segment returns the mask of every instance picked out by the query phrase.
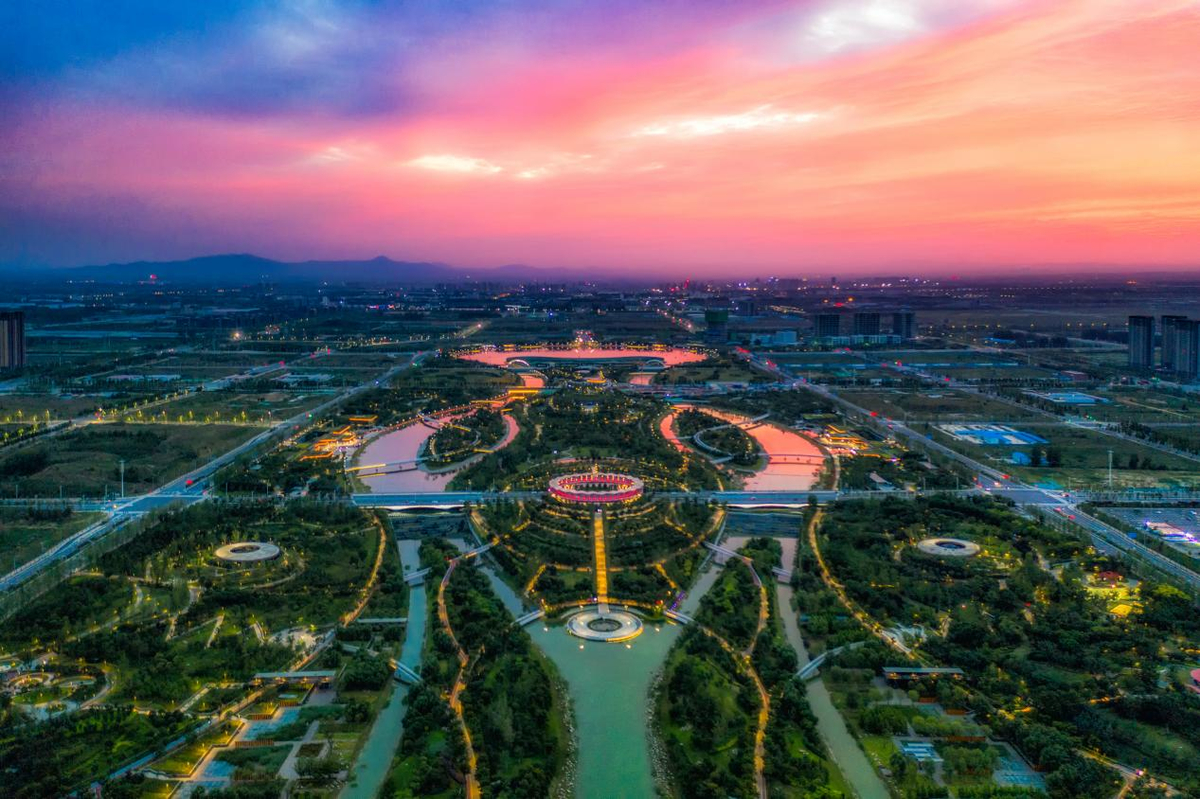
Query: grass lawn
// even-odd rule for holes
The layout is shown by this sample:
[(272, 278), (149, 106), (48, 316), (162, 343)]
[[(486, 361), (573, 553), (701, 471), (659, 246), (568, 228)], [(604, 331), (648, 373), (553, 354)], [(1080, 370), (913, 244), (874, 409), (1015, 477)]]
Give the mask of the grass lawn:
[[(1190, 485), (1200, 481), (1200, 464), (1129, 441), (1108, 436), (1089, 430), (1066, 425), (1056, 426), (1039, 426), (1029, 430), (1050, 442), (1037, 446), (1044, 450), (1055, 450), (1062, 456), (1059, 466), (1030, 467), (1012, 464), (1010, 458), (1014, 451), (1030, 452), (1033, 447), (979, 446), (956, 439), (934, 428), (929, 429), (933, 438), (980, 461), (1012, 474), (1024, 481), (1035, 484), (1053, 483), (1063, 487), (1097, 486), (1107, 482), (1109, 450), (1113, 452), (1113, 482), (1115, 486), (1131, 486), (1144, 487)], [(1135, 454), (1142, 463), (1149, 459), (1154, 468), (1127, 469), (1130, 459)]]
[[(976, 380), (983, 381), (990, 381), (1000, 379), (1035, 379), (1052, 380), (1056, 379), (1056, 371), (1039, 367), (1019, 366), (1003, 367), (999, 366), (979, 367), (948, 367), (940, 366), (927, 369), (932, 373), (966, 381)], [(996, 361), (1005, 361), (1010, 359), (999, 357)]]
[(292, 749), (291, 743), (283, 745), (221, 750), (216, 756), (217, 759), (235, 765), (235, 778), (270, 778), (275, 776)]
[(1111, 402), (1073, 408), (1071, 412), (1098, 420), (1119, 422), (1126, 421), (1152, 424), (1158, 422), (1180, 423), (1193, 422), (1200, 426), (1200, 401), (1195, 398), (1182, 397), (1141, 387), (1130, 387), (1101, 390), (1085, 390), (1084, 393), (1109, 399)]
[[(419, 760), (421, 756), (435, 757), (445, 749), (447, 744), (444, 733), (440, 731), (433, 731), (426, 736), (424, 749), (420, 754), (416, 754), (406, 757), (398, 757), (394, 762), (389, 776), (397, 788), (396, 796), (406, 796), (403, 791), (407, 790), (412, 792), (408, 795), (416, 796)], [(421, 793), (421, 797), (429, 797), (433, 799), (447, 799), (457, 794), (454, 788), (449, 788), (437, 794)]]
[(849, 401), (888, 418), (913, 420), (991, 422), (1001, 422), (1042, 418), (1036, 412), (965, 392), (950, 390), (923, 389), (918, 391), (893, 390), (865, 391), (841, 391), (842, 396)]
[(260, 431), (253, 427), (212, 424), (179, 425), (167, 424), (105, 424), (91, 425), (45, 439), (0, 460), (0, 484), (19, 487), (21, 496), (58, 497), (61, 491), (68, 496), (97, 496), (120, 491), (120, 461), (125, 460), (125, 488), (127, 494), (144, 493), (180, 475), (229, 450)]
[(1196, 747), (1182, 737), (1174, 734), (1163, 728), (1123, 718), (1107, 710), (1099, 710), (1099, 714), (1115, 726), (1115, 733), (1105, 741), (1105, 752), (1124, 762), (1154, 764), (1157, 772), (1168, 779), (1181, 778), (1190, 772), (1200, 755)]
[(899, 362), (904, 365), (923, 366), (929, 364), (946, 364), (962, 366), (983, 363), (990, 363), (999, 361), (1008, 362), (1018, 359), (1011, 354), (967, 349), (949, 351), (942, 349), (936, 350), (914, 350), (872, 351), (866, 354), (873, 360), (884, 362)]
[(860, 745), (874, 764), (887, 766), (893, 754), (898, 751), (891, 738), (887, 736), (880, 736), (864, 735), (859, 738)]
[(30, 560), (64, 539), (104, 518), (104, 514), (96, 512), (77, 512), (62, 520), (30, 518), (22, 508), (0, 508), (0, 571), (7, 571)]
[(328, 395), (306, 391), (279, 391), (260, 392), (218, 391), (197, 392), (172, 402), (133, 412), (123, 419), (129, 423), (147, 419), (163, 422), (211, 422), (230, 421), (238, 423), (273, 423), (290, 417), (312, 408), (327, 400)]
[(43, 394), (6, 394), (0, 397), (0, 423), (11, 423), (52, 420), (68, 419), (87, 414), (107, 400), (100, 397), (61, 397)]
[(78, 576), (68, 580), (54, 590), (27, 605), (0, 625), (0, 642), (9, 649), (30, 645), (35, 641), (48, 641), (84, 631), (93, 626), (114, 620), (118, 612), (132, 600), (133, 590), (126, 579), (89, 576)]
[(174, 776), (184, 777), (190, 775), (200, 761), (213, 746), (226, 745), (241, 724), (233, 722), (226, 722), (152, 764), (152, 768)]
[(178, 781), (154, 779), (148, 778), (136, 784), (137, 796), (141, 799), (168, 799), (172, 796), (179, 785)]
[(653, 382), (672, 385), (680, 384), (718, 382), (758, 383), (770, 382), (772, 378), (765, 373), (750, 366), (739, 360), (719, 359), (672, 367), (656, 375)]

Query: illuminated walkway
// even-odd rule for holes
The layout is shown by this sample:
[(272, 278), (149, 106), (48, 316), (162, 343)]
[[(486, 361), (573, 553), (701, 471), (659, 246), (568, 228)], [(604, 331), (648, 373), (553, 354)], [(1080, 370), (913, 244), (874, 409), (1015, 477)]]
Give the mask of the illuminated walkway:
[(480, 789), (477, 778), (477, 758), (475, 753), (469, 728), (467, 726), (460, 697), (461, 693), (466, 688), (466, 674), (471, 659), (458, 642), (450, 623), (445, 601), (445, 590), (451, 576), (461, 559), (455, 558), (450, 561), (439, 586), (437, 600), (438, 616), (443, 629), (455, 650), (459, 666), (455, 681), (447, 698), (448, 704), (456, 718), (462, 734), (467, 764), (467, 772), (465, 776), (466, 799), (479, 799)]
[(602, 616), (608, 613), (608, 595), (607, 564), (604, 531), (603, 512), (598, 510), (594, 513), (593, 522), (594, 550), (595, 558), (595, 575), (596, 599)]

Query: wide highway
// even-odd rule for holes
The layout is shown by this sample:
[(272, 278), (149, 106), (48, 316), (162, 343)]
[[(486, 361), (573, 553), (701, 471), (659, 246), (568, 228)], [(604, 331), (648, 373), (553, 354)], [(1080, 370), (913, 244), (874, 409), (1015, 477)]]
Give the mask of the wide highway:
[(417, 362), (428, 353), (421, 352), (377, 377), (344, 391), (313, 409), (302, 412), (266, 430), (199, 467), (165, 484), (149, 494), (103, 502), (89, 508), (110, 513), (109, 518), (97, 523), (62, 541), (44, 553), (0, 578), (0, 591), (10, 590), (24, 583), (53, 564), (72, 556), (85, 547), (135, 518), (148, 512), (172, 505), (198, 502), (208, 498), (208, 481), (220, 469), (242, 456), (281, 440), (330, 410), (363, 392), (385, 383), (396, 374)]
[[(1073, 522), (1087, 533), (1098, 548), (1109, 551), (1116, 549), (1185, 584), (1194, 591), (1200, 590), (1200, 575), (1130, 537), (1123, 532), (1079, 510), (1077, 504), (1080, 500), (1065, 492), (1042, 489), (1024, 483), (992, 467), (979, 462), (910, 428), (900, 421), (877, 416), (843, 398), (826, 387), (804, 381), (797, 381), (795, 385), (806, 389), (833, 403), (849, 415), (875, 427), (883, 434), (900, 439), (917, 448), (935, 452), (967, 467), (976, 477), (978, 485), (985, 491), (997, 496), (1005, 496), (1021, 506), (1047, 508), (1063, 517), (1066, 522)], [(756, 366), (781, 377), (789, 377), (780, 367), (752, 358)]]

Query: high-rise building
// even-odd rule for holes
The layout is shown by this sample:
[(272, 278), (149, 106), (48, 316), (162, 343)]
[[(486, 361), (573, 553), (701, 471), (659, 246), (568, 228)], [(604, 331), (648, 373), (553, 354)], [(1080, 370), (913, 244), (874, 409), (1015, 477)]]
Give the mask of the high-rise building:
[(725, 309), (707, 309), (704, 314), (707, 327), (704, 336), (705, 340), (709, 343), (717, 344), (724, 343), (728, 338), (728, 323), (729, 311)]
[(1175, 339), (1175, 353), (1174, 372), (1182, 378), (1192, 379), (1200, 375), (1200, 321), (1187, 319), (1183, 319), (1176, 322)]
[(916, 337), (916, 325), (914, 312), (910, 310), (902, 310), (893, 313), (892, 324), (892, 334), (898, 336), (902, 340), (909, 340)]
[(819, 339), (826, 338), (834, 338), (841, 335), (841, 324), (842, 314), (829, 312), (819, 313), (814, 316), (814, 336)]
[(1128, 320), (1128, 364), (1131, 368), (1144, 369), (1152, 368), (1153, 364), (1154, 340), (1154, 316), (1131, 315)]
[(1177, 352), (1177, 342), (1176, 331), (1178, 323), (1186, 321), (1187, 317), (1179, 315), (1162, 315), (1161, 320), (1161, 366), (1168, 371), (1174, 371)]
[(26, 352), (24, 322), (24, 313), (20, 311), (0, 312), (0, 369), (12, 369), (24, 367), (26, 359)]
[(864, 336), (877, 336), (881, 334), (881, 316), (879, 312), (855, 312), (853, 316), (853, 334)]

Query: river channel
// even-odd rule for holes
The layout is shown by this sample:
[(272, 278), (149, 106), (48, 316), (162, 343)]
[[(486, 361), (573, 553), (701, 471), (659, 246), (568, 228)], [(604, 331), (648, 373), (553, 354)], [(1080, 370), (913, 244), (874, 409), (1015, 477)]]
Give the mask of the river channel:
[[(409, 691), (408, 686), (397, 682), (387, 703), (378, 715), (365, 743), (357, 758), (350, 781), (341, 794), (342, 799), (374, 799), (386, 778), (401, 737), (406, 706), (405, 701)], [(426, 606), (425, 585), (420, 584), (410, 587), (405, 640), (402, 645), (400, 661), (411, 669), (419, 671), (426, 625), (425, 610)], [(419, 540), (400, 540), (398, 544), (403, 570), (407, 573), (419, 568)]]
[[(648, 623), (640, 636), (626, 643), (616, 644), (581, 640), (570, 635), (564, 625), (536, 622), (525, 629), (553, 662), (566, 683), (573, 707), (577, 749), (575, 796), (579, 799), (624, 799), (655, 796), (649, 737), (649, 693), (652, 680), (682, 629), (670, 622)], [(490, 569), (484, 567), (494, 590), (513, 615), (522, 615), (524, 606), (514, 591)], [(711, 569), (701, 577), (681, 608), (686, 612), (694, 612), (704, 592), (712, 585), (719, 570)]]
[[(764, 468), (744, 477), (744, 488), (749, 491), (801, 491), (815, 486), (824, 461), (823, 453), (812, 440), (794, 431), (766, 422), (750, 425), (751, 417), (703, 406), (679, 405), (676, 410), (698, 410), (721, 421), (743, 425), (743, 431), (754, 439), (768, 458)], [(660, 433), (678, 449), (685, 446), (675, 433), (673, 427), (676, 411), (665, 415), (660, 424)]]
[[(805, 687), (809, 704), (817, 721), (818, 730), (836, 764), (860, 799), (889, 799), (889, 793), (884, 783), (851, 734), (840, 711), (836, 708), (822, 678), (807, 680)], [(792, 605), (793, 588), (780, 580), (777, 584), (777, 606), (783, 620), (785, 637), (796, 652), (799, 666), (803, 667), (810, 661), (798, 624), (797, 614)], [(783, 551), (781, 559), (783, 567), (790, 569), (794, 563), (798, 538), (779, 538)]]
[[(444, 490), (447, 484), (459, 470), (483, 456), (478, 454), (461, 463), (447, 469), (431, 471), (416, 463), (416, 459), (422, 454), (426, 441), (436, 432), (436, 428), (421, 421), (415, 421), (397, 429), (384, 433), (369, 441), (355, 456), (358, 464), (405, 463), (403, 470), (383, 474), (363, 476), (359, 478), (373, 493), (397, 493)], [(519, 432), (518, 424), (511, 414), (505, 414), (503, 418), (506, 426), (505, 434), (492, 450), (498, 450), (509, 444)]]

